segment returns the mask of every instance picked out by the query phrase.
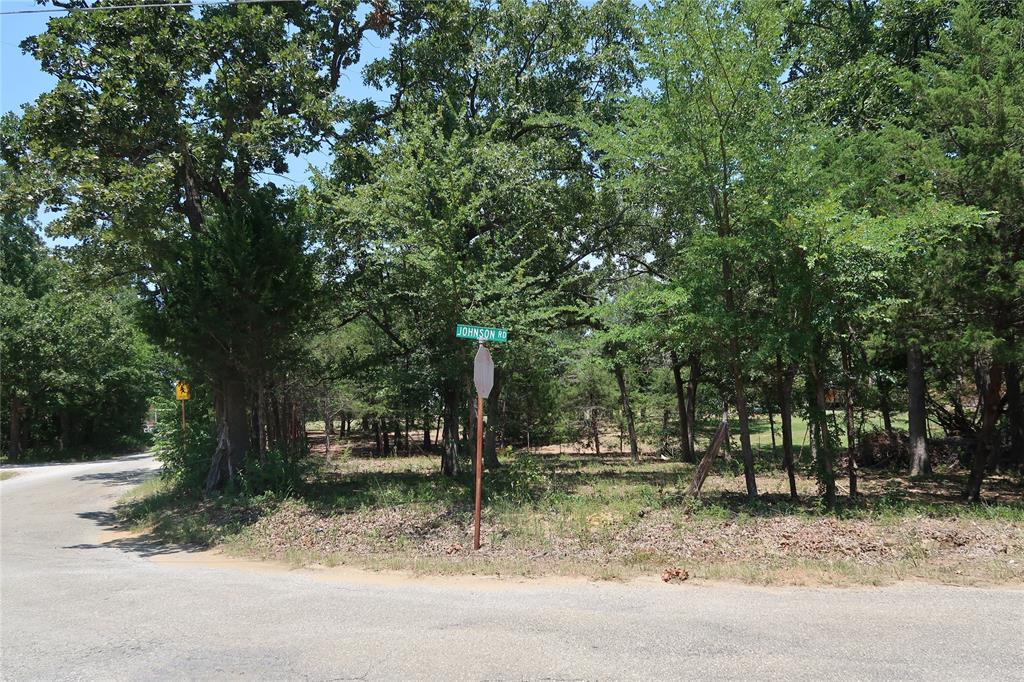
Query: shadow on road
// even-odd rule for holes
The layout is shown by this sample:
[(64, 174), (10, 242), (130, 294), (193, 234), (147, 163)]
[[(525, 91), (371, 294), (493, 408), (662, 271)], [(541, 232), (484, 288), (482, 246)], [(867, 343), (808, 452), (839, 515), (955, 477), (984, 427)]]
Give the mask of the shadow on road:
[(134, 534), (128, 528), (121, 524), (114, 513), (109, 511), (79, 512), (78, 517), (93, 521), (104, 531), (114, 535), (111, 539), (95, 544), (85, 543), (65, 546), (64, 549), (74, 549), (85, 550), (111, 548), (144, 558), (179, 553), (191, 553), (203, 551), (205, 547), (168, 542), (149, 532)]
[(145, 469), (140, 469), (112, 472), (100, 472), (89, 474), (83, 474), (72, 478), (76, 481), (97, 481), (109, 486), (137, 485), (157, 472), (152, 469), (147, 468)]

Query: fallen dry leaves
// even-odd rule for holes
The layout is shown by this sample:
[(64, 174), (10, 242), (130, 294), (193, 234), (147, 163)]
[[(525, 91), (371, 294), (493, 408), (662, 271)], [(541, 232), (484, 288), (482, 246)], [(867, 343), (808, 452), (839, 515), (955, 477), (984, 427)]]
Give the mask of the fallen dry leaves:
[[(653, 570), (656, 565), (677, 561), (693, 566), (736, 564), (783, 566), (806, 562), (842, 563), (865, 567), (883, 567), (901, 562), (971, 571), (971, 567), (999, 561), (1004, 574), (1024, 579), (1024, 528), (1007, 521), (979, 521), (951, 518), (909, 517), (886, 521), (809, 517), (800, 515), (735, 519), (713, 519), (687, 516), (676, 510), (650, 510), (644, 515), (614, 524), (610, 518), (586, 519), (580, 528), (546, 519), (541, 522), (542, 536), (522, 536), (519, 528), (504, 526), (485, 514), (482, 530), (487, 560), (497, 562), (508, 561), (522, 565), (552, 565), (566, 561), (599, 567), (631, 565), (638, 570)], [(377, 557), (400, 556), (435, 557), (461, 563), (479, 555), (467, 550), (472, 536), (472, 509), (421, 505), (347, 511), (315, 511), (300, 501), (288, 501), (244, 530), (245, 548), (265, 557), (307, 557), (311, 563), (333, 555)], [(661, 575), (668, 583), (682, 580), (686, 570), (671, 568)]]
[(686, 570), (674, 567), (665, 569), (662, 575), (662, 581), (668, 583), (680, 583), (685, 581), (689, 578), (689, 574)]

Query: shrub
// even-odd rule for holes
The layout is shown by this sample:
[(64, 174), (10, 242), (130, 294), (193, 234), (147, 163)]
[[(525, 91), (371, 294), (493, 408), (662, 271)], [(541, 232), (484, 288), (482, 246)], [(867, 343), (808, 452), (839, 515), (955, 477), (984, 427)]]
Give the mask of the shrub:
[(549, 476), (543, 465), (535, 458), (527, 453), (512, 457), (509, 449), (500, 454), (502, 459), (509, 462), (507, 466), (494, 474), (492, 486), (497, 495), (515, 503), (524, 503), (534, 501), (547, 492), (550, 486)]
[(287, 497), (295, 493), (303, 479), (303, 466), (298, 459), (290, 458), (278, 451), (271, 451), (266, 453), (262, 460), (254, 458), (249, 461), (240, 476), (242, 484), (242, 492), (247, 495), (254, 496), (271, 493), (281, 497)]
[(200, 397), (202, 393), (193, 389), (193, 397), (188, 406), (187, 427), (183, 432), (180, 415), (180, 405), (175, 401), (165, 398), (153, 399), (157, 412), (157, 422), (155, 432), (155, 455), (163, 466), (161, 475), (173, 481), (175, 485), (189, 491), (202, 491), (208, 473), (212, 454), (216, 447), (215, 423), (212, 414), (212, 406)]

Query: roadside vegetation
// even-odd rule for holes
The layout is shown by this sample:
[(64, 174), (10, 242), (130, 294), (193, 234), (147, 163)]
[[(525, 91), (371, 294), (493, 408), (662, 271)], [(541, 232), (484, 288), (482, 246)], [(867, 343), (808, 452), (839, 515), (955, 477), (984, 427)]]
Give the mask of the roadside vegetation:
[[(1024, 3), (993, 0), (669, 0), (662, 2), (551, 0), (382, 0), (125, 8), (58, 15), (22, 45), (59, 84), (2, 122), (4, 264), (2, 309), (4, 454), (11, 460), (138, 438), (143, 410), (152, 409), (165, 483), (124, 513), (177, 541), (223, 542), (259, 555), (441, 566), (628, 572), (678, 561), (707, 575), (795, 569), (827, 573), (1018, 580), (1021, 473), (1024, 469), (1024, 162)], [(475, 341), (454, 337), (458, 323), (507, 328), (508, 343), (494, 343), (495, 385), (485, 404), (486, 550), (470, 557), (464, 539), (478, 415), (471, 374)], [(174, 379), (193, 387), (184, 415), (171, 397)], [(47, 235), (68, 245), (48, 249), (36, 234), (45, 214)], [(353, 98), (347, 84), (360, 82), (376, 96)]]
[[(0, 438), (0, 463), (24, 463), (94, 459), (141, 450), (151, 443), (143, 427), (151, 397), (160, 387), (160, 355), (139, 324), (136, 297), (123, 287), (105, 286), (83, 287), (71, 264), (46, 248), (33, 225), (8, 215), (4, 219), (0, 253), (0, 355), (3, 359), (0, 416), (5, 427)], [(5, 181), (11, 178), (10, 168), (3, 168), (0, 175)]]
[(519, 577), (557, 575), (620, 580), (682, 568), (690, 577), (770, 584), (885, 584), (906, 579), (969, 585), (1017, 583), (1024, 579), (1024, 499), (1018, 480), (1004, 475), (988, 479), (985, 506), (963, 506), (959, 492), (966, 478), (963, 471), (913, 478), (887, 469), (863, 471), (859, 497), (823, 514), (808, 450), (798, 460), (798, 501), (791, 500), (780, 457), (759, 449), (759, 475), (765, 486), (756, 505), (746, 501), (741, 467), (734, 461), (709, 477), (700, 499), (685, 495), (696, 467), (646, 453), (639, 464), (632, 463), (628, 452), (557, 451), (552, 445), (535, 452), (503, 452), (504, 467), (486, 472), (482, 551), (472, 552), (472, 479), (441, 476), (431, 455), (375, 456), (366, 440), (343, 440), (331, 446), (330, 458), (319, 452), (306, 460), (307, 469), (283, 490), (205, 498), (178, 488), (167, 478), (152, 479), (122, 500), (117, 513), (125, 527), (185, 546), (215, 547), (237, 557), (280, 560), (296, 566), (346, 566), (407, 571), (418, 574), (468, 574)]

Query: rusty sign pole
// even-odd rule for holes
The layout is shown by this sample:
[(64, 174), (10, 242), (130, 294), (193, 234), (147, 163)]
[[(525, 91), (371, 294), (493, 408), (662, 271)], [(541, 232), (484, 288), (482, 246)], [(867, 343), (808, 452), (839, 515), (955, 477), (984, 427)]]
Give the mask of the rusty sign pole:
[(486, 340), (498, 343), (508, 342), (508, 330), (500, 328), (482, 327), (476, 325), (458, 324), (455, 331), (456, 338), (477, 340), (479, 346), (474, 361), (474, 382), (477, 394), (475, 473), (475, 497), (473, 550), (480, 550), (482, 494), (484, 400), (489, 397), (494, 381), (494, 363), (488, 350), (484, 344)]
[(476, 448), (475, 465), (475, 501), (474, 524), (474, 550), (478, 550), (480, 546), (480, 530), (482, 501), (483, 435), (484, 423), (483, 419), (484, 399), (488, 397), (493, 385), (494, 364), (488, 350), (484, 344), (484, 339), (480, 337), (478, 350), (474, 360), (474, 382), (477, 392)]
[(483, 398), (478, 395), (477, 400), (476, 445), (476, 451), (475, 464), (476, 468), (475, 479), (475, 502), (474, 525), (474, 550), (479, 550), (480, 546), (480, 532), (482, 497), (482, 454), (483, 432)]
[(186, 401), (180, 401), (181, 405), (182, 413), (182, 431), (186, 430)]

